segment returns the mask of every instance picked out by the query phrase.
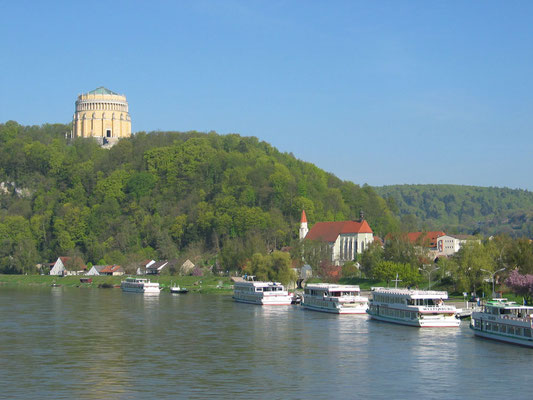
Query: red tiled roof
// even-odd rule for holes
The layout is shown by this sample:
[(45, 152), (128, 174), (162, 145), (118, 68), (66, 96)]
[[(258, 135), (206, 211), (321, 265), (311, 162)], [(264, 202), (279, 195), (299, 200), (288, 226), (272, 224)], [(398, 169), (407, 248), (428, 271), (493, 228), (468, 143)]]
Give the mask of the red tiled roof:
[(301, 221), (301, 223), (306, 223), (308, 222), (306, 216), (305, 210), (302, 210)]
[(361, 233), (373, 233), (365, 219), (361, 222), (355, 221), (319, 222), (315, 223), (307, 235), (305, 239), (334, 242), (340, 234)]
[(441, 236), (445, 236), (445, 233), (441, 231), (432, 231), (428, 232), (411, 232), (407, 234), (407, 236), (408, 240), (412, 243), (416, 243), (420, 240), (420, 236), (424, 233), (424, 237), (422, 238), (422, 242), (427, 242), (430, 247), (436, 247), (437, 243), (437, 238)]
[(121, 269), (121, 266), (119, 265), (107, 265), (100, 271), (98, 272), (103, 273), (112, 273), (116, 272)]

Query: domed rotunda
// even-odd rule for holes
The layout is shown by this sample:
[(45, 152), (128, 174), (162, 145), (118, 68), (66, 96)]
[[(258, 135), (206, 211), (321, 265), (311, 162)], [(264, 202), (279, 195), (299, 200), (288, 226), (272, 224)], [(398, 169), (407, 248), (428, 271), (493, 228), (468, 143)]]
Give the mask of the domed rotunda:
[(92, 137), (96, 139), (103, 145), (116, 143), (118, 139), (131, 136), (131, 121), (129, 113), (128, 103), (125, 96), (121, 95), (103, 87), (100, 87), (85, 94), (78, 95), (75, 112), (73, 119), (73, 126), (72, 137)]

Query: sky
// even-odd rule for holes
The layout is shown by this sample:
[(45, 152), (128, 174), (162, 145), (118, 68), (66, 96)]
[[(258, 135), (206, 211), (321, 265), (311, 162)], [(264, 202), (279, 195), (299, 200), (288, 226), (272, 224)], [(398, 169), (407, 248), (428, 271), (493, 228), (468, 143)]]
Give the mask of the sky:
[(77, 96), (101, 86), (128, 96), (133, 131), (212, 131), (256, 137), (338, 176), (342, 179), (374, 186), (394, 184), (455, 184), (533, 189), (533, 1), (456, 0), (442, 1), (316, 1), (238, 0), (210, 1), (54, 1), (0, 0), (0, 124), (12, 119), (23, 125), (71, 122)]

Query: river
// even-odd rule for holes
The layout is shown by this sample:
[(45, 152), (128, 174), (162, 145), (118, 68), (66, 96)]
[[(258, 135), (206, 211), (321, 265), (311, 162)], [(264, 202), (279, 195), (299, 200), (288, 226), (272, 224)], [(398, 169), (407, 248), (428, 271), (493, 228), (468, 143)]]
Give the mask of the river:
[(232, 302), (231, 296), (198, 294), (146, 296), (113, 289), (65, 288), (38, 288), (24, 289), (0, 287), (0, 398), (13, 399), (128, 399), (173, 398), (202, 399), (210, 398), (337, 399), (400, 399), (410, 397), (421, 399), (532, 399), (533, 350), (476, 338), (469, 330), (467, 320), (457, 329), (420, 329), (372, 321), (365, 316), (339, 316), (304, 310), (300, 306), (263, 307)]

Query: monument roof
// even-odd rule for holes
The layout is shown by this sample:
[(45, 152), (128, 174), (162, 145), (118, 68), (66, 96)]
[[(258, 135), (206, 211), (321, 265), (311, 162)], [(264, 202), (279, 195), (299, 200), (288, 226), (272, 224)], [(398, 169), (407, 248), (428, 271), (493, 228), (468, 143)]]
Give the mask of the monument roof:
[(118, 93), (116, 93), (102, 86), (101, 86), (89, 92), (88, 94), (92, 94), (103, 95), (101, 94), (110, 95), (118, 95)]

